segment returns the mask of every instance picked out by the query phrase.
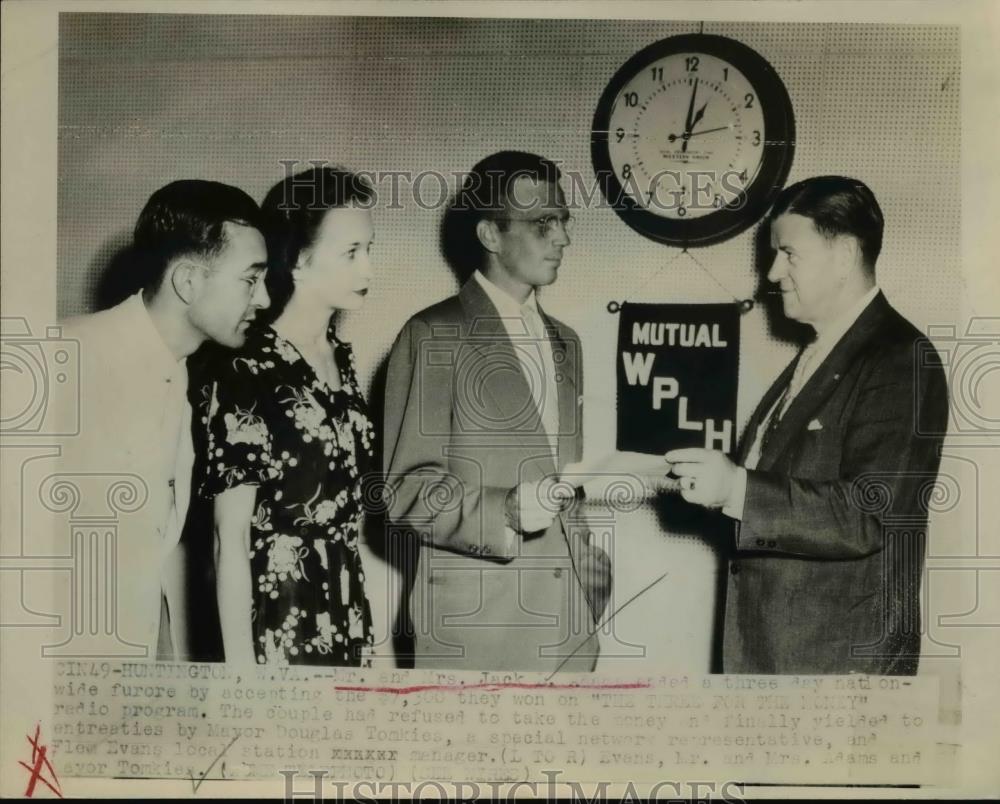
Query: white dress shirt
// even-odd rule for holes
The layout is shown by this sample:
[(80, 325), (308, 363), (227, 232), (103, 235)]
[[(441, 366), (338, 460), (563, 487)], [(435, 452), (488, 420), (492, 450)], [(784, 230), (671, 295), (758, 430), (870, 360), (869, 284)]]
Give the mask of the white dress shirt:
[(497, 309), (520, 364), (521, 370), (530, 387), (544, 430), (548, 436), (554, 459), (557, 452), (557, 440), (559, 427), (556, 373), (551, 344), (538, 308), (534, 290), (523, 304), (518, 302), (505, 291), (494, 284), (477, 270), (474, 277)]
[(827, 326), (817, 330), (815, 338), (802, 352), (786, 393), (781, 395), (758, 426), (745, 462), (745, 467), (738, 467), (730, 495), (722, 509), (723, 513), (735, 519), (742, 519), (746, 494), (747, 470), (755, 469), (760, 459), (763, 437), (773, 416), (783, 416), (794, 399), (844, 336), (880, 292), (876, 284), (859, 301)]
[[(476, 270), (473, 275), (497, 310), (518, 359), (523, 374), (530, 387), (542, 425), (548, 438), (554, 462), (557, 462), (558, 444), (558, 401), (555, 366), (550, 342), (537, 307), (537, 299), (533, 289), (525, 303), (520, 303)], [(508, 543), (512, 545), (518, 536), (513, 529), (505, 525), (505, 533)]]

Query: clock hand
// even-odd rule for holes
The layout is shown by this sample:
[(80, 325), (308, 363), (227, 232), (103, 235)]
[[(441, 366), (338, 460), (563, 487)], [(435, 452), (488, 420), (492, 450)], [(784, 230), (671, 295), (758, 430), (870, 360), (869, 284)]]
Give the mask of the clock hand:
[(704, 115), (705, 111), (707, 107), (707, 101), (698, 111), (695, 115), (688, 127), (687, 132), (689, 136), (696, 125), (700, 122)]
[(690, 131), (692, 127), (692, 120), (697, 89), (698, 79), (696, 76), (693, 87), (685, 120), (685, 130)]
[(678, 140), (682, 140), (686, 141), (692, 137), (714, 132), (731, 129), (731, 125), (727, 125), (697, 132), (687, 132), (679, 135), (671, 133), (668, 137), (668, 141), (672, 143)]
[[(692, 120), (697, 88), (699, 79), (696, 76), (693, 86), (686, 117), (685, 124), (685, 134), (686, 136), (691, 130), (693, 125)], [(682, 145), (682, 152), (686, 152), (687, 148), (687, 138), (685, 136)]]
[(682, 152), (686, 152), (688, 139), (692, 136), (692, 132), (695, 126), (700, 122), (704, 115), (708, 104), (708, 102), (706, 101), (689, 122), (683, 136)]
[(704, 134), (716, 132), (723, 130), (729, 130), (732, 126), (724, 126), (706, 130), (704, 130), (687, 134), (688, 138)]

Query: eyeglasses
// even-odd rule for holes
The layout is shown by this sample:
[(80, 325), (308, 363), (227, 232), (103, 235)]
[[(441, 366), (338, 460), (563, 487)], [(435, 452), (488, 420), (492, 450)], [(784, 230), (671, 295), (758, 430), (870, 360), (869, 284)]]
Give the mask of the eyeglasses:
[[(249, 287), (251, 297), (255, 295), (260, 287), (265, 282), (266, 270), (258, 270), (251, 276), (233, 276), (231, 277), (245, 284)], [(190, 259), (189, 261), (202, 269), (207, 276), (213, 272), (213, 267), (207, 263), (200, 260)]]
[(537, 228), (539, 236), (545, 237), (554, 233), (560, 225), (564, 232), (568, 234), (572, 232), (575, 223), (575, 219), (571, 214), (564, 217), (555, 214), (533, 219), (525, 218), (497, 217), (492, 220), (510, 222), (521, 222), (534, 225)]

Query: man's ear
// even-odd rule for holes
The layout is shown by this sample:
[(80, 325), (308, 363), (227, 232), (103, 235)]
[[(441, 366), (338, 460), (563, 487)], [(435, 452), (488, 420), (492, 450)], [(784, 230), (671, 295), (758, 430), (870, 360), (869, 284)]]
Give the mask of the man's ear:
[(201, 277), (201, 271), (200, 266), (190, 260), (182, 258), (174, 261), (167, 268), (167, 279), (175, 294), (186, 304), (190, 305), (194, 300)]
[(835, 240), (835, 248), (837, 256), (838, 268), (840, 275), (846, 278), (861, 260), (860, 244), (856, 237), (845, 234), (838, 234)]
[(483, 218), (477, 222), (475, 229), (477, 237), (484, 248), (491, 253), (497, 253), (500, 249), (499, 231), (496, 222)]

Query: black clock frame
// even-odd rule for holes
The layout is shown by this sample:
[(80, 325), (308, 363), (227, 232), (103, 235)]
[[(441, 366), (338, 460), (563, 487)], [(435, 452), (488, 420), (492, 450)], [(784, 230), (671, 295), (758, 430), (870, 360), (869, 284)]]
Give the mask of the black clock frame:
[[(740, 234), (761, 218), (782, 188), (791, 168), (795, 144), (795, 122), (790, 98), (782, 81), (770, 63), (748, 46), (726, 37), (709, 34), (682, 34), (655, 42), (635, 54), (619, 68), (603, 92), (594, 115), (591, 134), (592, 164), (604, 197), (624, 222), (637, 232), (658, 242), (685, 248), (713, 245)], [(765, 136), (763, 157), (757, 174), (747, 188), (729, 204), (707, 215), (687, 220), (665, 218), (643, 208), (624, 189), (612, 167), (609, 146), (609, 123), (613, 107), (624, 85), (649, 64), (661, 58), (680, 52), (705, 53), (726, 61), (741, 72), (752, 86), (763, 111)]]

